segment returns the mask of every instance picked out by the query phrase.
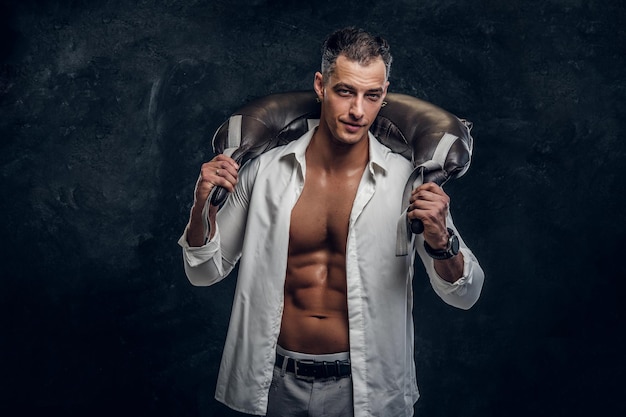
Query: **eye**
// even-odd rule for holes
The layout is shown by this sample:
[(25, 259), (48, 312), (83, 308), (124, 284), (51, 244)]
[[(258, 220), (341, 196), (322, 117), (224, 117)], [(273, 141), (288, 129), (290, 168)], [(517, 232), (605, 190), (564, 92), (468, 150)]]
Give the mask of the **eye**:
[(371, 93), (366, 96), (372, 101), (378, 101), (381, 97), (382, 96), (378, 93)]
[(345, 97), (349, 96), (351, 95), (351, 91), (346, 89), (338, 89), (337, 91), (338, 95)]

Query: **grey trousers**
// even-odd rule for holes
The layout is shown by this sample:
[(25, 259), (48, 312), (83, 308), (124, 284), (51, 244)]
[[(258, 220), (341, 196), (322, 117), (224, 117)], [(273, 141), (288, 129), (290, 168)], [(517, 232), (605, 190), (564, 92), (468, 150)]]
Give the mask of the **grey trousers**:
[[(317, 379), (310, 381), (299, 379), (292, 373), (288, 372), (275, 366), (269, 394), (267, 417), (350, 417), (354, 415), (351, 377)], [(347, 359), (348, 353), (325, 355), (311, 355), (288, 351), (278, 347), (278, 353), (296, 359), (304, 359), (320, 361), (330, 361)]]

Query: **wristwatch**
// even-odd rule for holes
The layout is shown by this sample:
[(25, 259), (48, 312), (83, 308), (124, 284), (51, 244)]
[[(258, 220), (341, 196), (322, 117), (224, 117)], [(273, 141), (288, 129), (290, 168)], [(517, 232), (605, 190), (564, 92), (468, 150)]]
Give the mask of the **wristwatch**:
[(438, 260), (443, 260), (451, 258), (458, 254), (460, 245), (458, 236), (454, 232), (451, 228), (447, 228), (448, 233), (449, 235), (447, 245), (444, 250), (436, 250), (431, 247), (425, 240), (424, 245), (426, 253), (432, 258)]

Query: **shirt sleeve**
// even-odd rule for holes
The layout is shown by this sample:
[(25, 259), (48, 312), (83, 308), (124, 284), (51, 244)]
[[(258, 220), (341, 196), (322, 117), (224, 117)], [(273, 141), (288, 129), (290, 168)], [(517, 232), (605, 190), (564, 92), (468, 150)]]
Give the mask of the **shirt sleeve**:
[[(198, 286), (206, 286), (215, 284), (225, 278), (233, 269), (241, 256), (251, 190), (258, 167), (257, 163), (249, 163), (240, 169), (239, 180), (234, 192), (228, 196), (224, 205), (217, 213), (215, 235), (202, 246), (196, 247), (190, 247), (187, 240), (188, 224), (178, 242), (182, 249), (184, 267), (187, 277), (192, 284)], [(207, 201), (202, 215), (206, 217), (209, 202)], [(208, 222), (205, 222), (205, 236), (209, 236)]]
[(473, 253), (467, 246), (459, 234), (453, 222), (452, 217), (448, 214), (447, 221), (447, 226), (454, 230), (459, 238), (460, 246), (460, 252), (463, 256), (464, 260), (463, 275), (453, 282), (449, 282), (440, 277), (435, 269), (434, 260), (426, 252), (423, 245), (424, 239), (422, 235), (416, 237), (415, 242), (417, 251), (424, 265), (430, 280), (431, 285), (436, 293), (443, 301), (452, 306), (466, 310), (472, 307), (476, 303), (480, 296), (484, 280), (484, 272), (479, 264), (477, 259)]

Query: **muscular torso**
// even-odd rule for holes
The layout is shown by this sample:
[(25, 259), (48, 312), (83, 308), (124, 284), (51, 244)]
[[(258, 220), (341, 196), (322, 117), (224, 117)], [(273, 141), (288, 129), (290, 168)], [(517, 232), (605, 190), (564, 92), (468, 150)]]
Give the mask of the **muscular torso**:
[(285, 303), (279, 343), (284, 349), (313, 354), (333, 353), (349, 350), (348, 321), (346, 290), (346, 246), (350, 213), (363, 170), (358, 170), (347, 173), (328, 173), (323, 170), (308, 167), (305, 183), (302, 193), (291, 214), (290, 242), (285, 285)]

